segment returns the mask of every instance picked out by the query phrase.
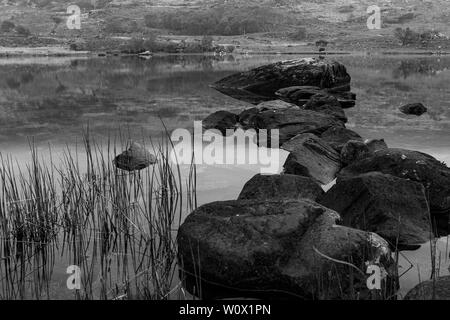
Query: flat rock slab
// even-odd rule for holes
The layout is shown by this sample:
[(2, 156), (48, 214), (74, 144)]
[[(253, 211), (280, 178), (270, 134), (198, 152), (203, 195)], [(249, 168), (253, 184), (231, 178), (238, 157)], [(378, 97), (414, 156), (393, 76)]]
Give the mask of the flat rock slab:
[(290, 152), (290, 153), (284, 165), (284, 172), (288, 174), (296, 174), (308, 176), (313, 178), (324, 185), (329, 183), (334, 180), (341, 167), (340, 156), (330, 145), (313, 134), (308, 133), (298, 135), (283, 144), (281, 148)]
[(267, 200), (274, 199), (295, 199), (306, 198), (314, 201), (323, 194), (323, 190), (314, 179), (308, 177), (304, 177), (296, 175), (286, 174), (265, 175), (257, 174), (247, 181), (239, 195), (238, 200), (251, 199)]
[(363, 141), (362, 137), (357, 133), (351, 130), (341, 126), (332, 127), (323, 132), (319, 137), (326, 142), (337, 151), (340, 152), (345, 143), (351, 140), (359, 141)]
[(321, 88), (331, 88), (336, 87), (349, 86), (351, 79), (344, 65), (334, 61), (328, 62), (320, 59), (312, 58), (282, 61), (255, 68), (248, 71), (234, 74), (220, 80), (211, 85), (211, 87), (221, 92), (234, 98), (252, 103), (257, 104), (263, 101), (278, 99), (275, 93), (278, 89), (294, 86), (315, 86)]
[(289, 109), (275, 110), (269, 110), (258, 113), (253, 119), (253, 124), (255, 129), (279, 129), (279, 141), (280, 145), (297, 135), (303, 133), (313, 133), (320, 134), (329, 128), (335, 126), (344, 126), (344, 124), (332, 116), (313, 111), (290, 108)]
[(398, 240), (398, 250), (416, 249), (423, 243), (429, 241), (431, 228), (429, 217), (429, 211), (424, 187), (420, 183), (377, 172), (370, 172), (339, 181), (320, 199), (319, 203), (337, 212), (341, 215), (344, 225), (363, 230), (377, 233), (390, 243), (391, 248), (395, 249)]
[(338, 175), (338, 180), (347, 178), (373, 171), (378, 171), (383, 173), (418, 182), (424, 185), (430, 206), (431, 215), (440, 235), (446, 235), (450, 233), (448, 227), (450, 211), (450, 168), (433, 157), (424, 153), (403, 149), (388, 148), (376, 151), (373, 155), (354, 162), (340, 171)]
[[(209, 203), (200, 207), (191, 213), (179, 229), (177, 241), (181, 273), (185, 286), (188, 291), (205, 299), (232, 297), (263, 297), (300, 299), (329, 298), (348, 298), (352, 295), (350, 274), (347, 265), (336, 263), (328, 258), (350, 262), (363, 269), (366, 261), (378, 261), (385, 270), (392, 276), (392, 260), (387, 243), (380, 237), (375, 234), (337, 225), (339, 218), (338, 214), (312, 201), (304, 200), (238, 200)], [(354, 277), (361, 298), (368, 298), (371, 294), (366, 286), (366, 275), (355, 272)], [(323, 286), (318, 286), (318, 278)]]

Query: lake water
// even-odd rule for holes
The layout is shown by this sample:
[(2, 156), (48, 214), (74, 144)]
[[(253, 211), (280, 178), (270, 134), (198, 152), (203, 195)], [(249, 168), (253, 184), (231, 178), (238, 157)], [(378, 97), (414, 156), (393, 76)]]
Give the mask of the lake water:
[[(83, 132), (88, 124), (91, 135), (98, 141), (103, 141), (122, 132), (134, 138), (160, 136), (164, 128), (162, 122), (171, 130), (177, 128), (191, 128), (194, 120), (200, 120), (216, 110), (242, 110), (250, 105), (223, 95), (207, 86), (213, 82), (235, 72), (275, 61), (304, 57), (299, 55), (245, 56), (232, 56), (218, 57), (217, 56), (155, 56), (150, 59), (128, 58), (28, 58), (0, 59), (0, 150), (3, 155), (11, 155), (22, 166), (30, 161), (29, 140), (31, 136), (45, 160), (49, 144), (56, 160), (65, 147), (73, 148), (81, 142)], [(343, 63), (352, 77), (352, 91), (357, 94), (356, 108), (345, 109), (349, 120), (347, 126), (365, 138), (384, 138), (389, 146), (416, 150), (428, 153), (450, 165), (450, 56), (420, 56), (402, 55), (388, 56), (360, 54), (329, 57)], [(218, 200), (235, 199), (243, 186), (260, 168), (256, 165), (199, 165), (197, 169), (197, 188), (199, 204)], [(402, 294), (418, 281), (418, 271), (423, 281), (430, 275), (429, 250), (425, 244), (420, 250), (405, 253), (401, 265), (405, 270), (410, 260), (413, 267), (402, 278)], [(53, 273), (54, 298), (68, 298), (74, 295), (65, 288), (65, 261), (57, 264)], [(421, 102), (428, 108), (428, 112), (420, 117), (404, 115), (397, 110), (399, 106), (412, 102)], [(440, 245), (443, 253), (441, 274), (448, 274), (448, 253)], [(283, 164), (286, 153), (280, 153), (279, 167)], [(447, 241), (442, 238), (439, 243)]]

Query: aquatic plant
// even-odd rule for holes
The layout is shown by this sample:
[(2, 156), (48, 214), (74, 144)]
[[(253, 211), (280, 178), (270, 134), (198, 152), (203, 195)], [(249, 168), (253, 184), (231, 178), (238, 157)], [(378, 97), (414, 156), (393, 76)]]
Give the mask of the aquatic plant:
[(10, 157), (0, 154), (0, 299), (46, 299), (55, 298), (54, 277), (56, 272), (65, 273), (67, 267), (73, 265), (81, 270), (81, 287), (72, 291), (67, 290), (65, 297), (73, 296), (77, 299), (164, 299), (185, 297), (177, 274), (175, 233), (185, 212), (196, 208), (196, 193), (195, 166), (190, 167), (186, 178), (182, 177), (181, 168), (168, 156), (172, 145), (164, 137), (157, 145), (151, 144), (158, 160), (156, 164), (143, 170), (129, 173), (114, 167), (112, 160), (123, 148), (123, 137), (118, 140), (109, 140), (104, 144), (96, 143), (86, 132), (82, 149), (67, 147), (59, 161), (54, 161), (51, 148), (47, 149), (51, 161), (43, 159), (34, 143), (30, 141), (31, 163), (24, 168)]

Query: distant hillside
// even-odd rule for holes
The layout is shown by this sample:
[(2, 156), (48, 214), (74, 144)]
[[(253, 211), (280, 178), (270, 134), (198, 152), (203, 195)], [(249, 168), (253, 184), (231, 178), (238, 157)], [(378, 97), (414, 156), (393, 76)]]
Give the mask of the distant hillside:
[[(26, 45), (27, 41), (33, 45), (66, 44), (84, 39), (135, 38), (157, 37), (197, 36), (210, 35), (223, 37), (244, 37), (248, 40), (249, 33), (257, 35), (261, 43), (269, 41), (273, 48), (284, 42), (312, 45), (317, 39), (325, 39), (336, 48), (352, 49), (412, 47), (417, 48), (450, 48), (448, 39), (450, 35), (450, 4), (448, 0), (385, 0), (375, 2), (381, 8), (382, 28), (379, 30), (367, 30), (366, 21), (369, 15), (366, 11), (369, 6), (375, 3), (371, 0), (324, 0), (306, 1), (284, 0), (128, 0), (77, 0), (73, 1), (29, 0), (0, 0), (0, 45)], [(66, 9), (69, 4), (76, 4), (82, 9), (81, 30), (69, 30), (66, 25), (67, 14)], [(35, 41), (20, 39), (28, 36), (35, 36)], [(259, 46), (251, 41), (242, 41), (248, 45)], [(231, 38), (228, 42), (240, 40)]]

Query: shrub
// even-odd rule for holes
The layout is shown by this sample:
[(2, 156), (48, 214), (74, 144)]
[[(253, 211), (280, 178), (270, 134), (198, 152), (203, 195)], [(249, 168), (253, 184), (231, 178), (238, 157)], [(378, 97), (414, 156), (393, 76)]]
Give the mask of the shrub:
[(3, 21), (0, 27), (0, 30), (3, 32), (10, 32), (15, 29), (15, 24), (13, 22), (9, 21)]
[(210, 36), (206, 36), (205, 34), (201, 40), (201, 46), (202, 50), (208, 52), (209, 50), (210, 52), (213, 47), (213, 38)]
[(106, 33), (115, 34), (131, 33), (137, 31), (138, 26), (136, 21), (130, 19), (126, 19), (114, 17), (113, 17), (109, 19), (108, 19), (104, 27), (104, 30)]
[(94, 5), (88, 0), (84, 0), (76, 2), (76, 5), (82, 10), (87, 11), (92, 10), (94, 9)]
[(427, 46), (429, 42), (438, 37), (438, 32), (431, 30), (425, 31), (421, 33), (413, 31), (408, 26), (406, 29), (400, 28), (396, 28), (394, 32), (394, 36), (401, 41), (402, 46), (412, 45), (414, 44), (418, 45), (419, 44)]
[(294, 32), (289, 35), (289, 38), (293, 40), (298, 41), (305, 40), (307, 35), (306, 29), (302, 27), (300, 27)]
[(280, 13), (275, 9), (271, 8), (251, 7), (244, 7), (236, 8), (223, 6), (201, 11), (197, 11), (187, 10), (183, 12), (178, 11), (160, 12), (154, 12), (150, 13), (145, 16), (145, 25), (150, 28), (166, 29), (180, 32), (191, 35), (210, 35), (214, 34), (221, 35), (238, 35), (247, 33), (266, 32), (270, 31), (278, 25), (289, 22), (289, 17)]
[(21, 25), (17, 26), (16, 25), (15, 31), (20, 35), (25, 36), (29, 36), (31, 33), (29, 29)]
[(144, 39), (140, 38), (132, 38), (131, 40), (126, 43), (127, 44), (122, 45), (121, 52), (125, 53), (132, 54), (140, 53), (146, 51), (146, 49), (144, 46)]

